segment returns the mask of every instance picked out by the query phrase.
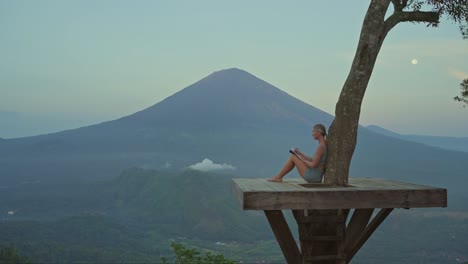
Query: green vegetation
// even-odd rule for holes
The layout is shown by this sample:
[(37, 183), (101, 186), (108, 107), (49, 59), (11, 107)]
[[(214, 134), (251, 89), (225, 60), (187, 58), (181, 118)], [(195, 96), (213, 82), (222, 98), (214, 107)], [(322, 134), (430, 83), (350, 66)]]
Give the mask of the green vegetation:
[[(460, 96), (458, 96), (454, 97), (454, 100), (463, 103), (463, 107), (466, 107), (468, 104), (468, 78), (466, 78), (460, 83), (460, 87), (461, 91), (460, 92)], [(459, 26), (462, 33), (464, 39), (468, 39), (468, 25)]]
[(16, 249), (16, 248), (9, 246), (8, 247), (0, 248), (0, 264), (29, 264), (31, 263), (26, 257), (22, 256), (20, 256)]
[(175, 253), (175, 262), (169, 262), (167, 258), (163, 257), (160, 259), (163, 264), (175, 263), (180, 264), (188, 263), (195, 264), (234, 264), (235, 261), (228, 259), (226, 259), (223, 255), (219, 254), (214, 254), (208, 251), (205, 251), (204, 255), (201, 255), (200, 251), (194, 248), (186, 248), (183, 244), (174, 242), (170, 244)]
[[(242, 211), (229, 193), (231, 179), (229, 175), (189, 171), (173, 174), (134, 168), (125, 171), (117, 178), (111, 181), (92, 184), (68, 186), (42, 188), (16, 189), (18, 200), (12, 200), (13, 191), (1, 204), (19, 211), (13, 215), (7, 216), (0, 222), (0, 249), (12, 246), (34, 263), (159, 263), (164, 256), (168, 260), (174, 260), (174, 249), (170, 244), (177, 243), (196, 248), (196, 252), (211, 252), (209, 256), (222, 255), (231, 260), (247, 263), (258, 262), (283, 263), (284, 258), (262, 211)], [(453, 263), (457, 259), (467, 259), (466, 246), (468, 242), (468, 213), (465, 202), (461, 202), (458, 209), (427, 209), (395, 210), (376, 232), (356, 257), (356, 263), (382, 263), (386, 264), (401, 263)], [(286, 211), (286, 217), (295, 235), (294, 220), (290, 213)], [(48, 213), (37, 210), (29, 210), (31, 202)], [(26, 194), (37, 199), (25, 198)], [(200, 253), (199, 258), (205, 256)]]
[(454, 97), (454, 100), (463, 103), (463, 107), (467, 107), (465, 106), (468, 105), (468, 78), (466, 79), (465, 79), (460, 83), (460, 87), (461, 91), (460, 92), (460, 96), (458, 96)]

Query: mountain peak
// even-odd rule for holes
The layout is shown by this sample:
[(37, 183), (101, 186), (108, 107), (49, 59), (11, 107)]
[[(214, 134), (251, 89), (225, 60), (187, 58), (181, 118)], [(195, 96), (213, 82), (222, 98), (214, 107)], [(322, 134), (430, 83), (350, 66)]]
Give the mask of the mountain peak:
[(254, 97), (259, 100), (258, 95), (265, 95), (273, 93), (284, 93), (284, 92), (244, 70), (237, 68), (230, 68), (216, 71), (182, 90), (167, 98), (163, 102), (168, 100), (170, 101), (184, 97), (193, 100), (211, 98), (217, 100), (221, 99), (231, 101), (236, 98), (250, 98)]
[(252, 78), (252, 77), (256, 78), (255, 76), (244, 70), (237, 68), (227, 68), (229, 69), (225, 69), (213, 72), (213, 73), (206, 77), (207, 78), (211, 78), (216, 77), (214, 78), (225, 77), (234, 77), (238, 78), (242, 77), (244, 78), (248, 77)]
[[(247, 87), (251, 86), (256, 82), (258, 86), (260, 82), (265, 82), (260, 79), (246, 71), (238, 68), (229, 68), (217, 71), (216, 71), (191, 86), (193, 86), (199, 84), (205, 85), (207, 82), (210, 86), (217, 85), (219, 88), (226, 87), (226, 84), (241, 83), (241, 87)], [(218, 85), (222, 83), (224, 85)]]
[(244, 70), (237, 68), (227, 68), (229, 69), (224, 69), (217, 71), (213, 72), (211, 75), (228, 74), (246, 74), (251, 75), (251, 74)]
[(209, 126), (220, 125), (225, 127), (239, 125), (239, 123), (247, 123), (257, 125), (261, 123), (276, 123), (296, 121), (310, 125), (312, 116), (319, 117), (315, 120), (323, 122), (330, 120), (331, 116), (293, 97), (276, 87), (243, 70), (236, 68), (223, 69), (225, 70), (216, 71), (202, 79), (149, 108), (130, 116), (128, 118), (167, 127), (178, 124), (187, 126), (191, 123), (195, 126)]

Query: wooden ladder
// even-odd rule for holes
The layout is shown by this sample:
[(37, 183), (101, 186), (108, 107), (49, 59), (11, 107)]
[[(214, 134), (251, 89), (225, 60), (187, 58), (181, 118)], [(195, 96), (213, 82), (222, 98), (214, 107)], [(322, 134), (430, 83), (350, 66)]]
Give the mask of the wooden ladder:
[(301, 248), (302, 263), (318, 264), (341, 263), (346, 263), (345, 248), (345, 240), (346, 220), (350, 210), (344, 209), (334, 209), (332, 210), (293, 210), (293, 214), (298, 225), (299, 236)]

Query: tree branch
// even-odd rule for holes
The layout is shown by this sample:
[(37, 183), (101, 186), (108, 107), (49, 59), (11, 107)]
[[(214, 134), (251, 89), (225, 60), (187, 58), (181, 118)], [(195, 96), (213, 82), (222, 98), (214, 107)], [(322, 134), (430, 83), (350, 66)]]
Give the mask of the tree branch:
[(386, 19), (385, 24), (385, 30), (384, 34), (386, 35), (394, 26), (401, 22), (414, 22), (418, 23), (425, 22), (429, 23), (432, 25), (437, 25), (439, 22), (440, 14), (436, 12), (424, 11), (417, 11), (407, 12), (399, 11), (395, 11), (391, 16)]
[(407, 5), (408, 0), (391, 0), (392, 3), (394, 7), (395, 12), (396, 11), (402, 11)]

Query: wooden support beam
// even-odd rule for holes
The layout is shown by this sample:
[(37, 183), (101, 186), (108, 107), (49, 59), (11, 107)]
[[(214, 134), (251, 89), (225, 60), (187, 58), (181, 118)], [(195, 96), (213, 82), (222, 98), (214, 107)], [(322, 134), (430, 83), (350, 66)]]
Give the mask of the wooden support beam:
[(348, 217), (350, 210), (351, 209), (340, 209), (345, 220), (346, 221)]
[(345, 259), (343, 247), (346, 217), (347, 212), (344, 210), (336, 209), (334, 210), (293, 210), (293, 214), (297, 222), (302, 256), (304, 264), (335, 264), (337, 261)]
[(289, 227), (281, 210), (264, 210), (265, 214), (268, 220), (274, 234), (286, 260), (288, 264), (298, 264), (302, 263), (302, 256), (296, 243), (293, 237)]
[[(445, 189), (388, 180), (367, 178), (363, 179), (350, 178), (350, 186), (343, 187), (320, 184), (305, 184), (302, 179), (294, 179), (283, 182), (270, 182), (265, 179), (245, 178), (233, 179), (232, 191), (244, 210), (263, 210), (266, 215), (285, 258), (288, 263), (320, 264), (347, 264), (394, 208), (441, 207), (447, 207), (447, 190)], [(298, 226), (300, 246), (296, 243), (286, 222), (282, 210), (292, 210)], [(372, 219), (373, 212), (377, 208), (384, 208)], [(350, 210), (354, 210), (350, 220), (347, 225)]]
[(368, 209), (355, 209), (355, 210), (349, 223), (346, 229), (345, 250), (346, 248), (347, 253), (349, 253), (348, 251), (354, 243), (361, 235), (364, 230), (365, 230), (374, 210), (375, 209), (372, 208)]
[(350, 245), (349, 246), (346, 256), (347, 263), (349, 263), (354, 256), (368, 239), (378, 227), (386, 218), (393, 210), (393, 208), (384, 208), (379, 211), (379, 212), (372, 220), (370, 223), (357, 239)]

